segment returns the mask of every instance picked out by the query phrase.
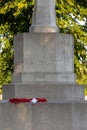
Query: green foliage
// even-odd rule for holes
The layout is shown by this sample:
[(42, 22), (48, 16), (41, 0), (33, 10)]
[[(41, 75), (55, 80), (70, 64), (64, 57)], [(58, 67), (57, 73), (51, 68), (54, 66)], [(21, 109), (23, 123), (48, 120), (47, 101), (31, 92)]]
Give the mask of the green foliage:
[[(30, 24), (31, 26), (31, 21), (34, 2), (34, 0), (0, 0), (0, 32), (1, 36), (0, 41), (0, 86), (2, 87), (3, 84), (7, 84), (10, 83), (11, 79), (11, 74), (13, 70), (13, 36), (18, 33), (24, 32), (28, 32), (29, 28)], [(74, 51), (75, 55), (74, 57), (75, 65), (75, 72), (77, 75), (77, 83), (87, 85), (87, 7), (87, 0), (81, 1), (83, 0), (57, 0), (56, 2), (56, 6), (57, 24), (60, 28), (60, 32), (65, 33), (70, 33), (74, 36), (75, 42), (75, 47)], [(81, 25), (81, 22), (78, 21), (84, 21), (85, 24)]]
[(87, 0), (81, 1), (83, 0), (76, 0), (79, 5), (85, 7), (83, 8), (87, 8)]
[(28, 32), (29, 28), (29, 27), (31, 24), (31, 20), (33, 7), (34, 3), (33, 0), (0, 0), (0, 88), (5, 84), (7, 84), (11, 82), (11, 75), (13, 71), (13, 36), (18, 33), (24, 32)]
[[(87, 19), (87, 9), (86, 7), (87, 1), (85, 1), (86, 3), (84, 6), (84, 1), (82, 1), (78, 0), (78, 2), (73, 0), (57, 0), (56, 6), (57, 22), (58, 26), (60, 27), (60, 31), (64, 33), (69, 33), (73, 35), (74, 37), (75, 44), (74, 47), (75, 45), (74, 54), (75, 54), (74, 58), (75, 72), (77, 75), (77, 83), (86, 85), (87, 88), (87, 23), (86, 25)], [(84, 21), (84, 26), (83, 24), (82, 26), (80, 21)], [(87, 90), (86, 88), (85, 90)]]
[[(0, 18), (1, 18), (0, 25), (1, 25), (0, 30), (1, 30), (0, 32), (2, 33), (2, 29), (5, 33), (7, 27), (8, 29), (8, 31), (11, 32), (9, 33), (13, 35), (18, 33), (21, 32), (28, 32), (28, 29), (31, 23), (32, 10), (33, 4), (33, 0), (28, 1), (30, 0), (8, 0), (8, 2), (4, 0), (4, 3), (2, 0), (1, 3)], [(6, 26), (4, 29), (4, 25)]]
[(10, 82), (11, 78), (9, 77), (11, 77), (11, 73), (13, 70), (13, 45), (12, 47), (13, 43), (13, 38), (11, 39), (7, 38), (9, 39), (5, 38), (4, 39), (4, 48), (3, 48), (1, 53), (0, 54), (0, 79), (3, 79), (1, 80), (0, 81), (0, 85), (3, 85), (3, 82), (5, 84), (9, 82)]

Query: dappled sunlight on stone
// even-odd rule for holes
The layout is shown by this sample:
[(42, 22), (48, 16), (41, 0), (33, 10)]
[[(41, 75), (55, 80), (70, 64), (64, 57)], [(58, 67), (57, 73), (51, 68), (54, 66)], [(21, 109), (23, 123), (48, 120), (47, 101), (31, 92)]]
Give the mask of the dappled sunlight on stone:
[(2, 94), (0, 94), (0, 100), (2, 100)]

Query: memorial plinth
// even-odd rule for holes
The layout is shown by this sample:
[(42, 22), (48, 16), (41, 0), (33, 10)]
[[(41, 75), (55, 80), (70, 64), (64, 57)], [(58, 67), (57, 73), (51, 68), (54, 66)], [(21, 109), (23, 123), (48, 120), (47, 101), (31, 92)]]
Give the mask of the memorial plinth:
[(42, 103), (33, 105), (28, 103), (20, 104), (17, 105), (8, 103), (0, 103), (0, 129), (3, 130), (87, 130), (87, 104), (83, 102), (76, 102), (72, 103), (68, 102), (64, 102), (60, 101), (62, 102), (52, 103)]
[[(87, 130), (87, 103), (84, 99), (84, 87), (76, 84), (76, 77), (74, 71), (74, 40), (72, 36), (67, 34), (63, 34), (59, 33), (59, 29), (56, 25), (55, 8), (55, 0), (35, 0), (35, 3), (33, 16), (33, 20), (32, 24), (30, 28), (30, 33), (25, 33), (19, 34), (14, 37), (14, 72), (12, 76), (12, 80), (11, 84), (3, 86), (3, 100), (0, 104), (0, 130)], [(46, 98), (48, 103), (41, 103), (33, 104), (29, 103), (13, 104), (4, 102), (11, 98)]]
[[(83, 87), (76, 85), (76, 77), (74, 73), (74, 60), (73, 62), (74, 56), (74, 43), (73, 38), (72, 36), (67, 34), (53, 33), (45, 33), (41, 32), (43, 33), (25, 33), (16, 35), (14, 39), (14, 51), (15, 49), (14, 56), (14, 72), (12, 78), (12, 82), (11, 84), (4, 87), (3, 88), (3, 99), (6, 99), (14, 97), (39, 97), (37, 96), (58, 99), (78, 99), (84, 99), (83, 88)], [(50, 97), (48, 96), (50, 95), (54, 95), (55, 96)], [(39, 94), (39, 89), (41, 92), (41, 94)], [(61, 93), (61, 96), (59, 96), (59, 93)], [(42, 87), (40, 89), (39, 85), (40, 86)]]

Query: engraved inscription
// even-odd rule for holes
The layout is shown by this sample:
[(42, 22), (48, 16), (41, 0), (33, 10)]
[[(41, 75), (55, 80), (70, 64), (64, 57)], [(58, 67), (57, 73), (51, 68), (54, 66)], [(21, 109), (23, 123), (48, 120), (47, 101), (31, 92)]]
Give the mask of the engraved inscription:
[(33, 75), (34, 79), (45, 79), (45, 74), (37, 73), (36, 73)]
[(64, 46), (63, 47), (63, 51), (62, 54), (63, 52), (62, 56), (64, 57), (62, 57), (64, 60), (64, 62), (70, 62), (70, 53), (69, 42), (65, 42)]

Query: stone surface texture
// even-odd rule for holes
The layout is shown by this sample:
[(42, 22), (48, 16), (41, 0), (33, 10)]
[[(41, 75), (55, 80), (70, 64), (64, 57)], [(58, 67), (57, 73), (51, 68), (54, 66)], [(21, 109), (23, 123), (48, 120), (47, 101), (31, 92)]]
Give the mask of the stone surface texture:
[[(76, 84), (76, 77), (74, 73), (74, 41), (72, 36), (67, 34), (63, 34), (59, 33), (59, 30), (56, 25), (55, 10), (55, 0), (35, 0), (35, 4), (33, 16), (33, 20), (32, 25), (30, 29), (30, 33), (25, 33), (19, 34), (14, 37), (14, 72), (12, 78), (12, 83), (3, 87), (3, 100), (0, 104), (0, 130), (87, 130), (87, 102), (84, 101), (84, 88), (81, 86)], [(47, 98), (47, 103), (40, 103), (34, 104), (28, 103), (14, 104), (8, 103), (8, 98), (26, 98)]]
[(5, 86), (4, 86), (3, 90), (4, 90), (3, 94), (3, 98), (4, 100), (14, 97), (28, 97), (26, 98), (31, 97), (33, 98), (36, 97), (38, 98), (39, 97), (43, 98), (44, 97), (53, 101), (56, 101), (60, 99), (71, 100), (83, 100), (84, 98), (84, 90), (82, 86), (74, 84), (66, 84), (50, 83), (35, 83), (35, 84), (33, 83), (29, 84), (28, 82), (27, 84), (25, 83), (26, 84), (20, 83), (22, 84), (18, 83), (14, 83), (16, 84), (12, 84)]
[(19, 82), (17, 83), (24, 82), (47, 82), (54, 81), (52, 82), (70, 83), (75, 83), (76, 78), (75, 80), (74, 67), (74, 62), (73, 60), (74, 56), (73, 51), (74, 53), (74, 43), (73, 38), (72, 36), (67, 34), (49, 33), (22, 33), (24, 34), (19, 34), (15, 36), (14, 43), (14, 51), (15, 49), (14, 56), (14, 70), (13, 81), (14, 83)]
[(45, 97), (55, 99), (74, 99), (82, 99), (84, 98), (83, 87), (76, 85), (76, 78), (74, 72), (74, 60), (73, 62), (74, 54), (74, 43), (73, 38), (72, 36), (67, 34), (53, 33), (22, 33), (24, 34), (19, 34), (14, 37), (14, 48), (15, 52), (14, 53), (14, 72), (12, 78), (12, 82), (11, 84), (4, 87), (3, 88), (3, 99), (8, 99), (14, 97)]
[(47, 32), (45, 33), (50, 32), (59, 32), (59, 30), (57, 26), (56, 25), (56, 21), (55, 6), (55, 0), (48, 0), (50, 1), (46, 0), (42, 1), (43, 0), (35, 0), (34, 12), (33, 13), (32, 24), (30, 28), (30, 32), (36, 32), (34, 33), (41, 32), (45, 32), (43, 33)]
[(61, 103), (42, 103), (31, 105), (33, 104), (28, 103), (22, 104), (18, 104), (4, 103), (0, 103), (0, 129), (3, 130), (87, 130), (87, 103), (85, 102), (80, 102), (82, 103), (77, 102), (71, 103), (68, 102), (64, 103), (61, 100)]

